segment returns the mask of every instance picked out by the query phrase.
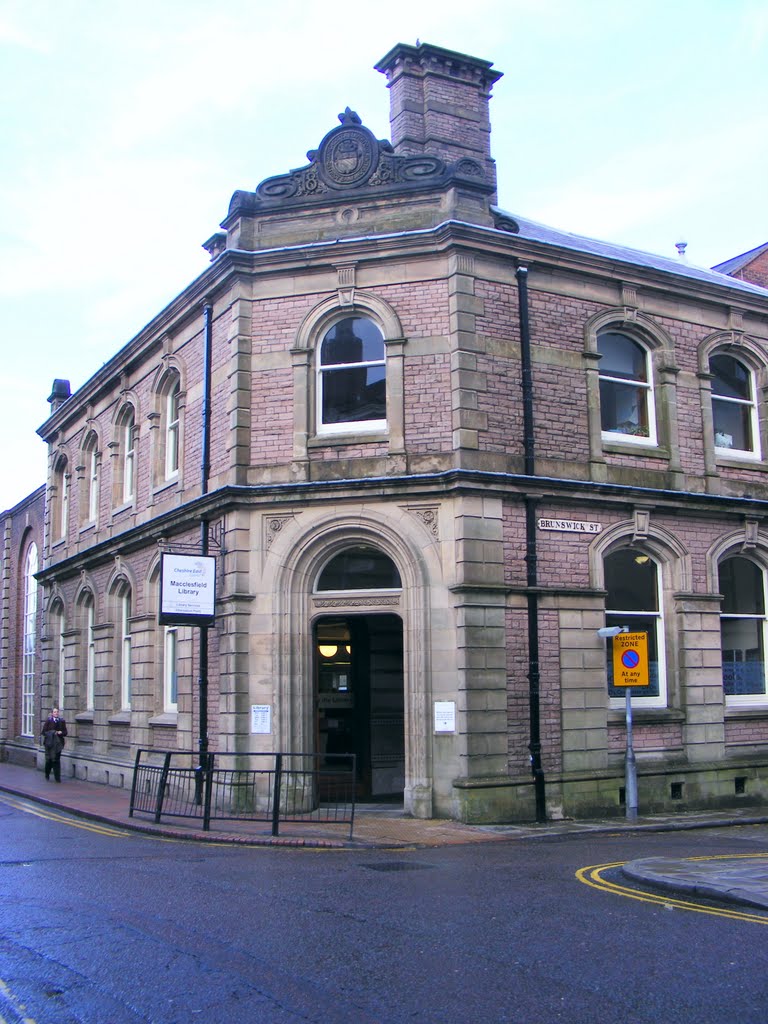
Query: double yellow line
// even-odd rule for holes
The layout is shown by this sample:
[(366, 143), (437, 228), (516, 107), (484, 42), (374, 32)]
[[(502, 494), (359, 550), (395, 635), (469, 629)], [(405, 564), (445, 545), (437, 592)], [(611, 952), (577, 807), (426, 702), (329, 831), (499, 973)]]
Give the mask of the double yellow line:
[[(620, 861), (606, 864), (584, 867), (575, 872), (575, 877), (581, 882), (596, 889), (639, 901), (657, 905), (666, 909), (681, 910), (758, 924), (768, 925), (768, 914), (759, 914), (723, 908), (712, 907), (664, 895), (658, 895), (615, 883), (603, 877), (604, 873), (623, 866), (628, 861)], [(692, 861), (727, 859), (753, 859), (766, 860), (766, 855), (742, 854), (744, 855), (723, 855), (688, 858)]]
[(133, 838), (133, 833), (114, 827), (96, 822), (81, 821), (53, 810), (32, 804), (25, 800), (15, 798), (5, 793), (0, 793), (0, 802), (26, 813), (48, 820), (53, 821), (107, 836), (122, 838)]

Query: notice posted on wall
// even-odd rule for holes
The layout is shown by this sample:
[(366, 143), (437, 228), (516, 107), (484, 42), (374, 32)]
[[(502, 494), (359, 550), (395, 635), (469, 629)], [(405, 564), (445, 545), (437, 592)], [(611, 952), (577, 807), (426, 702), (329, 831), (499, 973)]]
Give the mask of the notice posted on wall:
[(161, 557), (161, 595), (159, 620), (161, 624), (182, 624), (203, 625), (213, 623), (215, 607), (216, 560), (214, 556), (188, 555), (164, 553)]
[(455, 733), (456, 729), (456, 703), (452, 701), (434, 701), (434, 733)]
[(251, 705), (251, 725), (250, 730), (251, 734), (267, 735), (271, 733), (271, 705)]

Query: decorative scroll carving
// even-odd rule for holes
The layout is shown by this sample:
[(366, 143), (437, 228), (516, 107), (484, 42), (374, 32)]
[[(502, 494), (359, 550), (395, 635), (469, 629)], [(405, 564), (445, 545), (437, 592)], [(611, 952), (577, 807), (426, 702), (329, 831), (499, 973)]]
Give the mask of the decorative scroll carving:
[[(430, 154), (396, 156), (389, 141), (376, 139), (372, 132), (364, 126), (356, 113), (347, 108), (339, 117), (341, 124), (326, 135), (317, 150), (308, 151), (309, 165), (265, 180), (258, 185), (255, 192), (236, 191), (230, 203), (229, 213), (260, 211), (276, 205), (316, 199), (325, 201), (345, 193), (445, 186), (450, 182), (459, 180), (490, 195), (494, 185), (488, 181), (483, 163), (466, 157), (450, 163)], [(513, 221), (509, 222), (505, 230), (520, 230)]]
[(264, 517), (264, 546), (265, 550), (269, 550), (274, 540), (283, 529), (286, 524), (292, 521), (294, 517), (290, 515), (278, 516), (272, 516), (268, 515)]
[(355, 607), (370, 608), (387, 606), (388, 607), (398, 607), (400, 604), (400, 597), (389, 597), (349, 598), (345, 597), (331, 598), (319, 598), (315, 597), (313, 603), (318, 608), (340, 608)]
[(405, 506), (410, 513), (420, 520), (430, 533), (437, 539), (439, 539), (439, 510), (437, 506)]

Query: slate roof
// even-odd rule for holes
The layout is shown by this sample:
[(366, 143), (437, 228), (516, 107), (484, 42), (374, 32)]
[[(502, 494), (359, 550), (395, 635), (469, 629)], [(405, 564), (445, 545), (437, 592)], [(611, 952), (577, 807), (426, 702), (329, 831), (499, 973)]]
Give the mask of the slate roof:
[(726, 264), (713, 269), (698, 266), (680, 258), (667, 257), (557, 229), (496, 208), (493, 213), (502, 218), (513, 221), (519, 226), (518, 237), (600, 257), (614, 261), (647, 268), (712, 285), (728, 288), (764, 297), (768, 296), (768, 289), (730, 277), (722, 269)]
[(768, 242), (765, 243), (729, 260), (715, 266), (712, 269), (721, 273), (730, 274), (741, 269), (768, 250)]

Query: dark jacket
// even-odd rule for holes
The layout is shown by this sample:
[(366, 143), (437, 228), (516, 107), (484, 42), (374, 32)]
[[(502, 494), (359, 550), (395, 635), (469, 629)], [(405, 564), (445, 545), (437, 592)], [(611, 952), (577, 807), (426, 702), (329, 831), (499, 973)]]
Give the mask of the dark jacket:
[(50, 760), (58, 756), (63, 748), (67, 734), (67, 728), (65, 720), (61, 717), (55, 718), (50, 715), (43, 725), (41, 732), (46, 753), (46, 757)]

